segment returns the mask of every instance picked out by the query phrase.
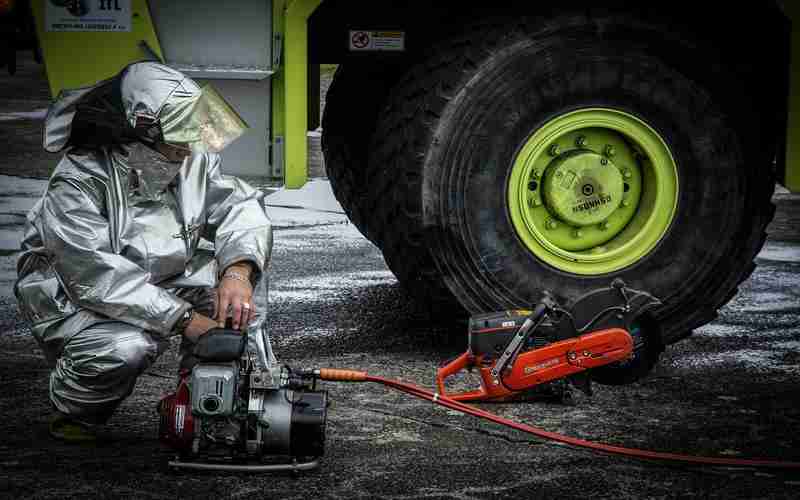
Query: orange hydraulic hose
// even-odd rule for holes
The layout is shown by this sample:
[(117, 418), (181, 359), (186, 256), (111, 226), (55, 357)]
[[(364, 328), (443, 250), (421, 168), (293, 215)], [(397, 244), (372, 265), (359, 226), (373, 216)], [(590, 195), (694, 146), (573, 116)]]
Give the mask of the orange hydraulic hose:
[(320, 372), (321, 380), (377, 383), (448, 408), (546, 439), (593, 451), (639, 459), (662, 461), (683, 464), (706, 465), (734, 467), (750, 467), (795, 470), (800, 470), (800, 462), (759, 459), (745, 459), (698, 456), (636, 449), (589, 441), (551, 432), (529, 425), (512, 421), (494, 414), (460, 402), (411, 384), (381, 377), (371, 376), (364, 372), (325, 369)]

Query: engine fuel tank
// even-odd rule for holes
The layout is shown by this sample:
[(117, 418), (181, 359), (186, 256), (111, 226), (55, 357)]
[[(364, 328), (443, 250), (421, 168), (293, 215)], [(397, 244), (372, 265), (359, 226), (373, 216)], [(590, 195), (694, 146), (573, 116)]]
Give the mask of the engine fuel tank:
[(192, 414), (206, 416), (230, 416), (233, 412), (233, 403), (235, 399), (237, 381), (239, 369), (238, 362), (211, 364), (206, 363), (196, 365), (191, 374)]

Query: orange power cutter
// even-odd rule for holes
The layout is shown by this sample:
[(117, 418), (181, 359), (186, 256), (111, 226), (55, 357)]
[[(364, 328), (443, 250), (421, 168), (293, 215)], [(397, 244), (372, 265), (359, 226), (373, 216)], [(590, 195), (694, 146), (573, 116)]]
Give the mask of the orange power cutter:
[[(660, 304), (659, 300), (647, 293), (629, 288), (618, 278), (609, 287), (590, 292), (576, 300), (569, 308), (561, 307), (549, 294), (532, 310), (515, 310), (472, 316), (469, 327), (469, 346), (466, 352), (440, 368), (437, 373), (437, 386), (440, 394), (459, 401), (504, 401), (541, 384), (570, 377), (578, 387), (588, 391), (591, 370), (636, 362), (636, 358), (646, 355), (648, 337), (642, 326), (647, 311)], [(465, 369), (478, 369), (481, 387), (475, 391), (446, 393), (446, 380)]]

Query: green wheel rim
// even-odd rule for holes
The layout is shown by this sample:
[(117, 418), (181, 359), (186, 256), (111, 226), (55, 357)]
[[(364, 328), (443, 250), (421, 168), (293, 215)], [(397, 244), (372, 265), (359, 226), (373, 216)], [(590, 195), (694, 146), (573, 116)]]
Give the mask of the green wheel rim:
[(612, 109), (592, 108), (572, 112), (553, 118), (533, 133), (516, 156), (508, 181), (507, 198), (509, 213), (514, 230), (524, 245), (535, 257), (560, 270), (580, 275), (596, 275), (610, 273), (634, 264), (652, 251), (667, 232), (676, 212), (678, 197), (678, 176), (676, 163), (668, 146), (655, 130), (643, 121), (627, 113)]

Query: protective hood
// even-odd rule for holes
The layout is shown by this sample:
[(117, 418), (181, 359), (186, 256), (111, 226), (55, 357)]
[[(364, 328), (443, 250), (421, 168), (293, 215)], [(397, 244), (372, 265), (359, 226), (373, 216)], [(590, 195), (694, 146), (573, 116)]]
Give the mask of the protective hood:
[[(70, 143), (70, 139), (75, 135), (77, 122), (76, 117), (78, 105), (92, 101), (92, 96), (102, 93), (111, 95), (112, 80), (104, 80), (93, 86), (76, 89), (70, 89), (62, 90), (49, 108), (45, 118), (44, 129), (43, 147), (47, 152), (56, 153), (65, 149)], [(125, 121), (118, 120), (117, 128), (125, 129)]]
[[(119, 75), (90, 87), (62, 91), (48, 111), (45, 121), (44, 149), (50, 152), (58, 152), (72, 145), (107, 146), (113, 144), (125, 144), (131, 155), (131, 166), (135, 168), (140, 178), (153, 192), (162, 190), (175, 176), (189, 153), (219, 152), (247, 130), (247, 125), (211, 86), (202, 87), (179, 71), (155, 62), (139, 62), (126, 67)], [(137, 143), (143, 144), (154, 152), (148, 151)]]
[(220, 95), (209, 84), (201, 87), (191, 79), (171, 68), (157, 63), (140, 63), (129, 66), (122, 76), (120, 82), (120, 98), (127, 122), (147, 140), (186, 147), (196, 152), (209, 152), (218, 153), (247, 130), (247, 126)]

